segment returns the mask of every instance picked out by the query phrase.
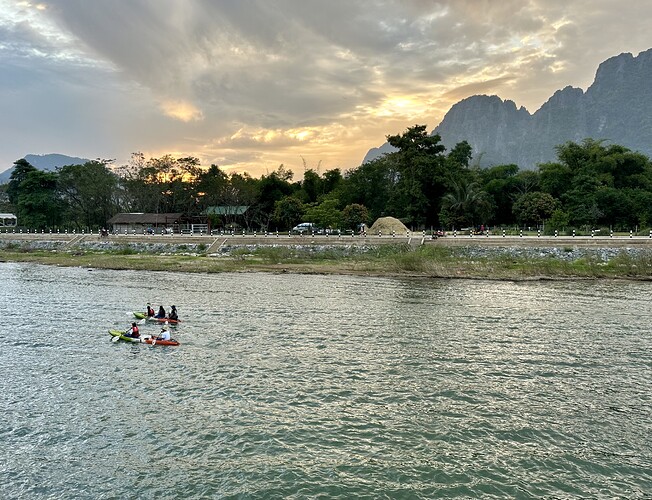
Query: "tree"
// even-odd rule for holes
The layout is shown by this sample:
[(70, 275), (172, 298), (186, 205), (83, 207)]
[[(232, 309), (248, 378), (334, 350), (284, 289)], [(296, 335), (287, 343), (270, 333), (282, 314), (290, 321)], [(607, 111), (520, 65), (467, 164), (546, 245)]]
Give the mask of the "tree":
[(474, 227), (477, 223), (484, 222), (490, 216), (491, 208), (491, 204), (487, 193), (481, 190), (478, 184), (474, 182), (462, 181), (453, 184), (453, 190), (443, 197), (440, 215), (440, 219), (443, 224), (448, 227), (463, 227), (467, 226)]
[(289, 181), (292, 177), (292, 173), (285, 170), (285, 166), (281, 165), (278, 170), (268, 175), (262, 176), (258, 182), (258, 191), (257, 202), (258, 208), (262, 214), (273, 215), (275, 208), (275, 203), (293, 193), (293, 188)]
[(67, 221), (79, 227), (97, 228), (106, 226), (106, 222), (117, 210), (117, 202), (115, 193), (118, 182), (117, 176), (108, 169), (107, 162), (91, 161), (81, 165), (68, 165), (61, 168), (58, 173), (58, 187), (61, 198), (67, 205)]
[(304, 172), (304, 177), (301, 183), (301, 191), (302, 191), (305, 203), (315, 203), (323, 193), (322, 184), (322, 179), (320, 178), (318, 173), (311, 169), (309, 169)]
[(208, 169), (199, 173), (196, 187), (197, 191), (198, 202), (202, 211), (204, 211), (209, 207), (220, 205), (224, 195), (224, 193), (228, 186), (228, 177), (217, 165), (212, 164)]
[[(414, 125), (401, 135), (387, 135), (388, 143), (399, 150), (385, 156), (394, 158), (398, 173), (396, 185), (392, 190), (388, 205), (389, 211), (406, 223), (418, 226), (436, 221), (439, 198), (443, 195), (446, 169), (445, 147), (441, 144), (441, 138), (438, 134), (432, 135), (427, 134), (425, 125)], [(461, 145), (456, 152), (455, 160), (464, 159), (464, 149)]]
[(19, 188), (20, 184), (25, 180), (30, 173), (37, 171), (37, 169), (24, 159), (20, 159), (14, 162), (14, 169), (11, 174), (7, 189), (7, 194), (10, 203), (16, 205), (18, 200)]
[(328, 194), (333, 192), (339, 189), (343, 181), (343, 177), (340, 169), (336, 168), (331, 170), (326, 171), (323, 175), (322, 188), (324, 194)]
[(20, 184), (17, 200), (17, 215), (22, 225), (36, 229), (48, 229), (60, 224), (62, 218), (61, 201), (57, 195), (57, 174), (52, 172), (44, 172), (36, 169), (29, 172), (25, 178)]
[(319, 227), (335, 229), (341, 227), (342, 219), (342, 212), (337, 208), (340, 203), (338, 199), (325, 199), (324, 201), (311, 207), (306, 207), (305, 216), (310, 222), (316, 223)]
[(559, 205), (558, 201), (547, 193), (539, 192), (530, 192), (520, 196), (514, 204), (513, 211), (518, 221), (523, 224), (529, 224), (537, 226), (550, 217)]
[(556, 230), (560, 231), (568, 227), (570, 223), (570, 217), (568, 213), (560, 209), (555, 209), (552, 213), (547, 223), (547, 227), (551, 232)]
[(350, 204), (345, 207), (342, 212), (342, 225), (344, 229), (356, 230), (361, 224), (367, 224), (369, 220), (369, 213), (366, 207), (360, 204)]
[(347, 172), (340, 192), (340, 198), (344, 205), (356, 203), (368, 207), (370, 219), (374, 220), (387, 214), (390, 194), (395, 187), (397, 182), (398, 174), (394, 157), (385, 156), (365, 163), (355, 169)]
[(278, 224), (281, 229), (289, 229), (301, 221), (305, 212), (304, 204), (297, 198), (293, 196), (288, 196), (280, 200), (276, 201), (273, 217), (274, 221)]
[(483, 189), (488, 195), (494, 208), (494, 221), (498, 224), (509, 224), (514, 222), (512, 207), (515, 200), (518, 196), (520, 183), (517, 177), (518, 171), (518, 166), (513, 164), (501, 165), (479, 171), (480, 183)]

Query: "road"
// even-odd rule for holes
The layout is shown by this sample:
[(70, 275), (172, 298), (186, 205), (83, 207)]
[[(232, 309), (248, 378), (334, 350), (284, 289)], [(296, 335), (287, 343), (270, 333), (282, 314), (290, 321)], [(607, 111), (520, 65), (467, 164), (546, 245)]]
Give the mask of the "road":
[(557, 237), (545, 236), (504, 236), (500, 235), (476, 236), (447, 235), (433, 240), (418, 233), (378, 236), (344, 235), (340, 236), (326, 235), (303, 236), (282, 234), (212, 235), (192, 235), (188, 234), (166, 235), (122, 234), (100, 238), (98, 234), (12, 233), (0, 233), (0, 241), (26, 242), (31, 241), (50, 241), (65, 242), (65, 247), (93, 241), (105, 241), (122, 244), (137, 244), (159, 242), (171, 244), (208, 244), (208, 251), (225, 245), (234, 246), (257, 245), (373, 245), (399, 244), (405, 243), (415, 246), (421, 245), (456, 246), (478, 246), (511, 247), (515, 246), (546, 247), (652, 247), (652, 239), (648, 236), (576, 236), (561, 236)]

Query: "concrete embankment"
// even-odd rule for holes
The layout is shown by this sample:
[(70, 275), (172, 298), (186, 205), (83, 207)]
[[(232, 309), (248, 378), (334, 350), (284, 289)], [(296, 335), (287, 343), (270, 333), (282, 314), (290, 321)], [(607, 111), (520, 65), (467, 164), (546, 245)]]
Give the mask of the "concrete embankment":
[(257, 246), (268, 246), (371, 247), (383, 245), (408, 244), (412, 246), (429, 245), (456, 247), (519, 247), (564, 248), (586, 247), (593, 248), (629, 248), (652, 249), (652, 238), (639, 236), (597, 237), (584, 237), (488, 236), (448, 236), (435, 239), (424, 237), (419, 233), (397, 236), (335, 236), (317, 235), (313, 236), (261, 235), (113, 235), (101, 238), (96, 234), (14, 233), (0, 233), (0, 247), (15, 246), (61, 250), (89, 247), (96, 249), (130, 246), (139, 247), (163, 247), (200, 248), (203, 253), (220, 253), (220, 249)]

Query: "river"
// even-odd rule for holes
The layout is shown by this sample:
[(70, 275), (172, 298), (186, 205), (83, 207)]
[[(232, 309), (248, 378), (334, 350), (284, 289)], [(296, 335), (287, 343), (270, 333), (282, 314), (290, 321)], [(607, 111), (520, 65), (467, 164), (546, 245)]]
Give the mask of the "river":
[[(650, 283), (623, 281), (504, 282), (473, 280), (424, 280), (303, 275), (143, 273), (0, 263), (0, 498), (506, 498), (639, 498), (652, 496), (652, 339), (650, 324)], [(174, 347), (111, 343), (108, 328), (126, 329), (134, 312), (149, 303), (177, 306), (182, 323), (171, 332), (182, 345)], [(155, 333), (159, 327), (143, 324), (142, 333)]]

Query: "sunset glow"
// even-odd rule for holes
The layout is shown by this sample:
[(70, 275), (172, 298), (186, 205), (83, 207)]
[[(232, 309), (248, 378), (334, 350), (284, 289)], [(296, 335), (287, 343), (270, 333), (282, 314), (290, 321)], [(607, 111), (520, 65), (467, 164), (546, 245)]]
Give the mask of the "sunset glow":
[(280, 3), (170, 0), (164, 9), (146, 0), (123, 2), (18, 1), (0, 0), (0, 96), (0, 113), (6, 118), (0, 126), (0, 172), (27, 154), (58, 153), (88, 158), (115, 158), (117, 164), (126, 163), (133, 151), (154, 155), (198, 156), (203, 165), (217, 164), (224, 169), (258, 176), (283, 164), (301, 176), (305, 163), (346, 170), (357, 167), (369, 149), (384, 144), (386, 135), (400, 133), (413, 124), (426, 124), (431, 131), (455, 102), (475, 94), (498, 95), (534, 112), (558, 90), (569, 85), (587, 90), (601, 61), (624, 52), (638, 53), (651, 47), (648, 34), (652, 11), (646, 2), (532, 1), (477, 2), (433, 1), (305, 2), (286, 0)]

